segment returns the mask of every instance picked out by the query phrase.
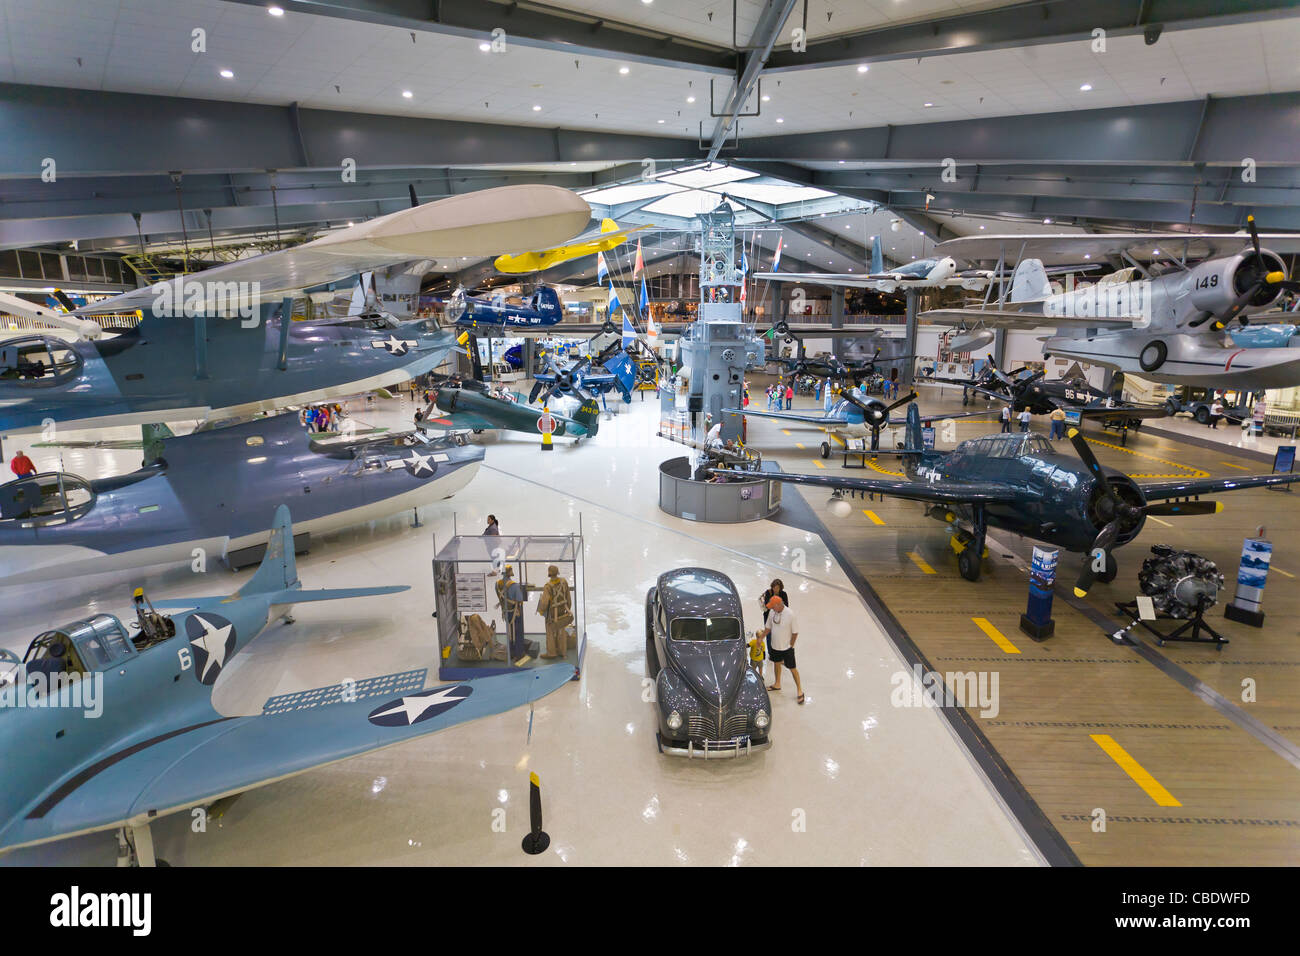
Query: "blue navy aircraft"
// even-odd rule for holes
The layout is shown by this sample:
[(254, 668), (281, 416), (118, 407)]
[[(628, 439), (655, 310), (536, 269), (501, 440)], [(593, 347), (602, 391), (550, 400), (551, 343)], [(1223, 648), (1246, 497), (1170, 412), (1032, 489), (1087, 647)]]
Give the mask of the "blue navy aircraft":
[(474, 329), (509, 329), (514, 332), (549, 328), (558, 324), (563, 319), (563, 308), (557, 292), (553, 288), (542, 285), (523, 299), (498, 293), (486, 298), (469, 297), (463, 288), (458, 288), (446, 306), (446, 319), (463, 328)]
[[(213, 705), (213, 689), (229, 661), (296, 603), (389, 595), (406, 586), (304, 591), (297, 575), (289, 510), (279, 506), (266, 555), (253, 577), (233, 595), (150, 603), (136, 591), (138, 629), (131, 633), (116, 616), (101, 613), (42, 633), (33, 640), (20, 663), (12, 652), (0, 652), (8, 673), (0, 681), (0, 699), (8, 712), (0, 724), (0, 748), (5, 756), (5, 780), (0, 792), (0, 851), (108, 829), (125, 828), (143, 864), (153, 863), (148, 823), (159, 816), (202, 805), (333, 762), (416, 738), (474, 719), (522, 707), (564, 686), (575, 672), (565, 663), (515, 673), (429, 687), (424, 673), (404, 687), (387, 679), (322, 689), (296, 706), (285, 700), (255, 716), (226, 716)], [(190, 609), (166, 617), (157, 608)]]
[(292, 412), (162, 440), (161, 455), (133, 473), (89, 480), (66, 472), (39, 473), (0, 484), (0, 584), (9, 585), (173, 562), (190, 563), (195, 547), (214, 559), (266, 542), (265, 502), (288, 503), (299, 517), (299, 532), (322, 533), (447, 498), (464, 487), (477, 472), (484, 456), (483, 448), (409, 433), (359, 440), (320, 441), (307, 433)]
[(604, 395), (611, 390), (617, 390), (626, 402), (631, 403), (631, 390), (636, 377), (631, 357), (624, 351), (618, 351), (601, 366), (594, 366), (592, 357), (587, 355), (566, 366), (559, 365), (551, 354), (546, 355), (547, 370), (534, 375), (535, 383), (529, 397), (529, 402), (536, 402), (540, 395), (544, 403), (556, 395), (570, 396), (582, 403), (589, 402), (594, 394)]
[(949, 524), (961, 574), (972, 582), (980, 577), (987, 528), (999, 528), (1087, 555), (1074, 594), (1083, 598), (1094, 580), (1113, 581), (1118, 569), (1111, 550), (1136, 538), (1149, 515), (1179, 516), (1217, 513), (1221, 503), (1200, 500), (1201, 495), (1299, 482), (1300, 473), (1178, 480), (1140, 484), (1121, 472), (1102, 466), (1076, 428), (1068, 433), (1079, 459), (1059, 453), (1045, 437), (1028, 433), (994, 434), (962, 442), (950, 452), (924, 450), (920, 410), (914, 404), (908, 407), (905, 447), (889, 452), (901, 456), (905, 477), (864, 477), (771, 473), (772, 480), (825, 487), (834, 491), (829, 507), (840, 518), (852, 512), (842, 492), (877, 494), (924, 502), (929, 516)]
[[(452, 197), (372, 219), (291, 248), (233, 262), (105, 299), (65, 316), (28, 305), (25, 314), (41, 323), (64, 326), (86, 341), (66, 342), (52, 335), (28, 334), (0, 342), (0, 433), (40, 428), (45, 420), (102, 426), (231, 416), (311, 399), (326, 399), (412, 378), (438, 366), (456, 342), (456, 332), (440, 330), (431, 320), (402, 323), (382, 332), (327, 324), (292, 324), (292, 296), (302, 292), (313, 294), (364, 272), (426, 257), (458, 255), (494, 255), (503, 249), (526, 250), (565, 240), (585, 226), (591, 208), (570, 191), (553, 186), (509, 186)], [(138, 329), (103, 339), (90, 314), (142, 313)]]

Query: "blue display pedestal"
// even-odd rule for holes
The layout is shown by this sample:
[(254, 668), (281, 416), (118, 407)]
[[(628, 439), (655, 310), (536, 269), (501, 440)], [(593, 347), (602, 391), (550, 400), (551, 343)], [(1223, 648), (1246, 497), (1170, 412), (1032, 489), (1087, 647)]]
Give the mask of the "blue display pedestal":
[(1054, 634), (1054, 621), (1051, 616), (1056, 571), (1060, 550), (1034, 546), (1030, 575), (1028, 606), (1020, 621), (1020, 629), (1036, 641), (1041, 641)]
[(1272, 546), (1270, 541), (1260, 538), (1245, 539), (1238, 574), (1236, 592), (1232, 601), (1225, 606), (1225, 615), (1227, 619), (1261, 628), (1265, 617), (1261, 605), (1262, 597), (1271, 560)]

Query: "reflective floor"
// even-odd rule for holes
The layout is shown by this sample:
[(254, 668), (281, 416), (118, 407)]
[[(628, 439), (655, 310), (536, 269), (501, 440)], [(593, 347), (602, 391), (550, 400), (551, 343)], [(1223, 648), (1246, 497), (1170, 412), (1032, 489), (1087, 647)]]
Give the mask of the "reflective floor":
[[(214, 701), (224, 713), (256, 713), (268, 696), (434, 664), (430, 559), (454, 528), (476, 535), (492, 511), (506, 534), (582, 531), (586, 536), (587, 654), (581, 679), (538, 703), (529, 740), (529, 713), (520, 710), (313, 771), (245, 794), (201, 833), (180, 813), (153, 824), (157, 855), (176, 865), (517, 863), (527, 825), (528, 771), (540, 774), (550, 848), (543, 861), (576, 864), (698, 864), (1033, 865), (1040, 860), (943, 719), (934, 709), (891, 706), (892, 679), (905, 666), (819, 537), (770, 520), (739, 526), (704, 525), (667, 517), (657, 508), (658, 464), (682, 448), (656, 437), (657, 404), (638, 398), (579, 448), (562, 439), (544, 456), (530, 435), (478, 436), (488, 448), (485, 466), (468, 488), (438, 506), (422, 509), (417, 529), (409, 513), (328, 536), (298, 561), (305, 587), (406, 583), (413, 589), (390, 598), (301, 606), (292, 625), (274, 625), (222, 672)], [(774, 704), (771, 750), (747, 759), (705, 763), (665, 757), (656, 751), (653, 705), (645, 701), (643, 598), (659, 572), (694, 563), (727, 573), (746, 599), (746, 628), (758, 626), (758, 596), (773, 576), (783, 577), (799, 621), (798, 655), (808, 703), (799, 707), (788, 674)], [(0, 590), (0, 643), (21, 652), (37, 630), (81, 615), (91, 597), (98, 608), (124, 614), (137, 581), (157, 597), (233, 592), (249, 575), (214, 569), (200, 575), (185, 568), (103, 576), (78, 583)], [(9, 854), (6, 863), (112, 863), (116, 841), (107, 833)], [(138, 451), (67, 453), (86, 458), (72, 470), (95, 474), (134, 467)], [(413, 409), (396, 401), (355, 413), (360, 422), (401, 426)], [(36, 450), (42, 469), (52, 452)]]

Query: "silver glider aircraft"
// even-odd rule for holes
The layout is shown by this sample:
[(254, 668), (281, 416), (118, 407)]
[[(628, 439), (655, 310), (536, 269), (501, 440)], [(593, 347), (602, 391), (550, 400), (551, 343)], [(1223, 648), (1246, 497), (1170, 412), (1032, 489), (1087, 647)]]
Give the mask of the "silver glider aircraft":
[[(354, 688), (326, 687), (295, 704), (292, 695), (272, 700), (259, 716), (223, 715), (213, 704), (214, 688), (231, 659), (297, 603), (377, 596), (408, 590), (403, 586), (304, 591), (297, 575), (289, 510), (279, 506), (266, 555), (253, 577), (233, 595), (148, 603), (137, 590), (138, 629), (130, 632), (116, 616), (100, 613), (37, 635), (21, 661), (9, 650), (0, 655), (7, 674), (0, 684), (5, 713), (0, 729), (5, 771), (0, 797), (0, 851), (118, 827), (144, 863), (152, 863), (149, 823), (158, 816), (202, 805), (322, 766), (530, 703), (560, 688), (574, 676), (572, 666), (560, 664), (466, 682), (427, 686), (427, 676), (417, 673), (404, 685), (389, 678), (357, 681)], [(167, 617), (154, 608), (186, 608)]]
[(445, 499), (463, 488), (477, 472), (484, 456), (483, 448), (409, 433), (359, 440), (318, 441), (306, 432), (293, 412), (162, 440), (161, 455), (133, 473), (90, 479), (63, 472), (41, 473), (0, 484), (0, 584), (5, 586), (171, 562), (190, 564), (195, 547), (214, 560), (266, 541), (266, 503), (288, 503), (299, 517), (298, 532), (322, 533)]
[(755, 273), (754, 278), (758, 280), (801, 283), (813, 285), (871, 289), (879, 292), (890, 293), (909, 289), (958, 287), (972, 291), (985, 290), (994, 275), (993, 271), (977, 269), (959, 269), (956, 260), (950, 256), (928, 257), (911, 261), (891, 270), (884, 269), (880, 237), (873, 238), (871, 269), (865, 273)]
[(566, 239), (585, 227), (591, 210), (583, 199), (560, 187), (529, 185), (485, 190), (420, 205), (349, 227), (303, 244), (113, 296), (64, 316), (39, 315), (38, 320), (84, 332), (88, 315), (141, 312), (140, 327), (120, 335), (68, 342), (52, 335), (31, 334), (0, 341), (0, 434), (38, 428), (45, 422), (114, 425), (229, 416), (313, 399), (329, 398), (407, 379), (437, 367), (455, 344), (456, 333), (428, 321), (407, 322), (381, 332), (330, 324), (291, 323), (292, 297), (353, 279), (359, 273), (430, 257), (495, 255), (503, 249), (523, 251)]
[[(1231, 340), (1232, 325), (1247, 325), (1250, 315), (1272, 307), (1285, 291), (1300, 291), (1300, 283), (1289, 280), (1280, 253), (1300, 252), (1300, 234), (1259, 234), (1251, 217), (1247, 235), (1177, 233), (963, 237), (942, 243), (939, 248), (967, 261), (1005, 261), (1011, 256), (1023, 256), (1015, 270), (1009, 300), (984, 308), (938, 309), (925, 312), (922, 318), (969, 327), (1056, 328), (1044, 341), (1043, 354), (1090, 362), (1163, 383), (1256, 390), (1300, 385), (1300, 349), (1287, 347), (1247, 348)], [(1036, 257), (1122, 256), (1133, 265), (1090, 285), (1054, 293), (1041, 258)]]

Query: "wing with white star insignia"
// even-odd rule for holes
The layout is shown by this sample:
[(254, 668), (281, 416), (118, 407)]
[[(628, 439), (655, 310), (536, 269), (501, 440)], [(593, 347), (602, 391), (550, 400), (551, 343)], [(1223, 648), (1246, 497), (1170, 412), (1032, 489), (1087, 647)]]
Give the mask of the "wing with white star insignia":
[(391, 334), (385, 339), (376, 339), (371, 342), (372, 348), (383, 348), (391, 354), (397, 356), (405, 355), (409, 350), (418, 346), (418, 340), (400, 339)]
[[(120, 748), (58, 783), (19, 813), (0, 823), (0, 848), (10, 848), (123, 825), (126, 821), (184, 810), (354, 756), (527, 705), (565, 686), (575, 674), (573, 666), (557, 664), (396, 695), (377, 706), (374, 698), (300, 708), (262, 716), (224, 717), (209, 706), (186, 714), (191, 723), (144, 740), (125, 740)], [(525, 731), (522, 717), (518, 728), (522, 741)], [(210, 626), (215, 615), (204, 612)]]

